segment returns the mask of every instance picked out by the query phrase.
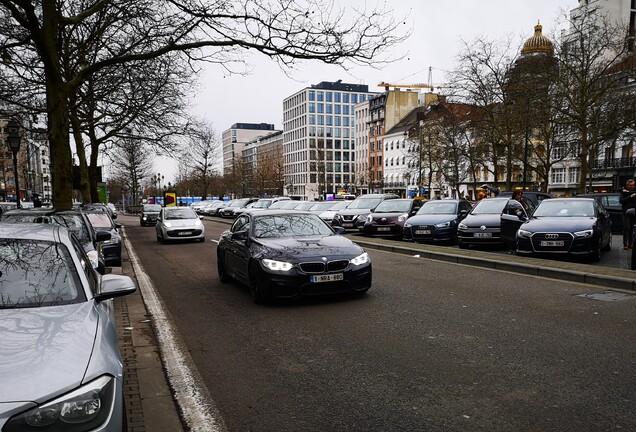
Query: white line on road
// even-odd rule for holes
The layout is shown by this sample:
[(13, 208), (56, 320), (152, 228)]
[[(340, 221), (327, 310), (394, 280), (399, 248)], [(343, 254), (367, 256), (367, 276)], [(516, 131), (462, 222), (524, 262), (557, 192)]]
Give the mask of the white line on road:
[[(216, 408), (195, 369), (192, 361), (186, 350), (181, 348), (174, 331), (171, 319), (165, 309), (161, 299), (152, 282), (146, 273), (129, 241), (124, 241), (146, 308), (153, 318), (153, 324), (159, 345), (159, 349), (170, 384), (175, 394), (175, 399), (179, 405), (183, 418), (190, 430), (205, 432), (223, 432), (227, 430)], [(123, 238), (127, 240), (125, 231), (121, 229)]]

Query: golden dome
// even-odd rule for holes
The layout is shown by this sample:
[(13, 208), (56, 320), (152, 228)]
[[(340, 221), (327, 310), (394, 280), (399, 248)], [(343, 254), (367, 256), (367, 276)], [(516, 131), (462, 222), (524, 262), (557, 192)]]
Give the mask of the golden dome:
[(542, 26), (538, 23), (534, 28), (536, 33), (525, 42), (521, 51), (522, 55), (541, 53), (550, 55), (554, 54), (554, 46), (551, 40), (547, 37), (542, 34)]

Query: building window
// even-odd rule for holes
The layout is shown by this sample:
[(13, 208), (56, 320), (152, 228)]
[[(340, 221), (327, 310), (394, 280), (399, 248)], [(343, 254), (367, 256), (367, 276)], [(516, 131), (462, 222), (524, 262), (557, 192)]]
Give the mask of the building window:
[(333, 96), (332, 92), (326, 92), (326, 102), (332, 102), (333, 100)]
[(335, 92), (334, 95), (334, 102), (336, 103), (340, 103), (341, 101), (341, 93), (337, 92)]
[(315, 125), (316, 123), (316, 116), (312, 114), (313, 115), (309, 115), (309, 124), (311, 125)]
[(315, 91), (313, 90), (309, 90), (309, 101), (315, 101)]
[(341, 114), (341, 106), (339, 105), (334, 105), (334, 114), (338, 115)]
[(324, 92), (320, 91), (318, 91), (317, 94), (317, 101), (320, 102), (324, 101)]
[(315, 103), (311, 102), (309, 104), (309, 113), (314, 113), (316, 112)]
[(347, 93), (343, 93), (343, 103), (349, 104), (347, 103), (349, 103), (349, 94)]
[(568, 182), (572, 184), (578, 184), (580, 179), (580, 167), (570, 167), (569, 169)]
[(565, 183), (565, 168), (553, 168), (552, 171), (551, 182), (555, 184), (561, 184)]
[(333, 113), (333, 109), (331, 108), (334, 107), (330, 104), (327, 104), (326, 107), (326, 112), (327, 114), (331, 114)]
[(356, 94), (352, 94), (351, 97), (351, 103), (354, 104), (358, 103), (358, 95)]

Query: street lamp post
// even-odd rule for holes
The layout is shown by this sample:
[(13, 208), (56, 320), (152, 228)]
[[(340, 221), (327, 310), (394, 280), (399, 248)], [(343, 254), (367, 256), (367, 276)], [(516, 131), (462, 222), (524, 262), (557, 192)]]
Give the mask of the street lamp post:
[(17, 208), (21, 208), (20, 197), (19, 178), (17, 166), (17, 154), (20, 149), (20, 140), (19, 125), (17, 121), (13, 118), (8, 121), (7, 126), (7, 142), (8, 146), (12, 152), (13, 156), (13, 168), (14, 180), (16, 191), (16, 200)]

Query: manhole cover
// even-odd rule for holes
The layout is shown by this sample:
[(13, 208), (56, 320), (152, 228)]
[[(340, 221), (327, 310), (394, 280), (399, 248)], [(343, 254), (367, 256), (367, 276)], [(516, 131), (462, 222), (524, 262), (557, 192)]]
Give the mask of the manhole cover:
[(593, 300), (608, 301), (619, 301), (623, 300), (632, 299), (636, 297), (634, 295), (617, 292), (608, 291), (603, 293), (583, 294), (577, 296)]

